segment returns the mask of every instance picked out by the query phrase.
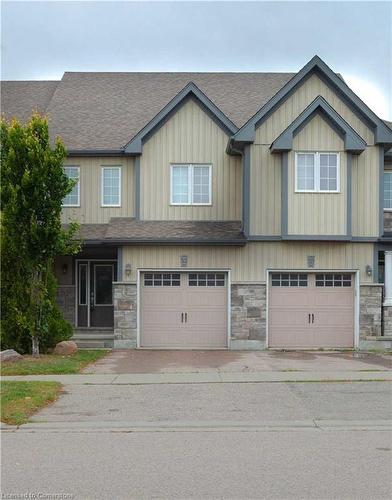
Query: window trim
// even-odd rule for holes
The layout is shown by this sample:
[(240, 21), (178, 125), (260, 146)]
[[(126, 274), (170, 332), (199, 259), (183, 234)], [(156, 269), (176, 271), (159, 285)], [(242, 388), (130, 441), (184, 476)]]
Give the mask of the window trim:
[[(78, 199), (77, 204), (70, 204), (62, 203), (62, 207), (80, 207), (80, 166), (76, 165), (69, 165), (65, 164), (67, 165), (63, 165), (64, 173), (66, 168), (73, 168), (77, 169), (78, 173), (78, 181), (76, 185), (78, 190)], [(72, 193), (67, 193), (70, 194)]]
[[(121, 207), (122, 199), (122, 166), (116, 165), (104, 165), (106, 166), (101, 166), (101, 207)], [(117, 204), (105, 204), (104, 201), (104, 171), (109, 169), (118, 169), (119, 171), (119, 203)]]
[[(340, 152), (334, 151), (296, 151), (295, 154), (295, 193), (312, 193), (335, 194), (340, 194)], [(337, 185), (337, 190), (320, 190), (320, 154), (335, 154), (337, 157), (337, 173), (336, 177)], [(298, 189), (298, 154), (314, 154), (314, 189)]]
[[(212, 164), (206, 163), (171, 163), (170, 166), (170, 206), (212, 206)], [(205, 203), (199, 203), (193, 202), (194, 186), (193, 184), (194, 180), (194, 167), (208, 167), (209, 171), (209, 202)], [(175, 167), (188, 167), (188, 202), (173, 202), (173, 172)]]
[[(385, 199), (384, 198), (384, 188), (383, 190), (382, 199), (383, 207), (383, 211), (386, 212), (392, 212), (392, 207), (386, 208), (384, 206)], [(384, 168), (383, 175), (383, 187), (384, 185), (384, 176), (385, 174), (389, 174), (392, 175), (392, 169), (388, 168)]]

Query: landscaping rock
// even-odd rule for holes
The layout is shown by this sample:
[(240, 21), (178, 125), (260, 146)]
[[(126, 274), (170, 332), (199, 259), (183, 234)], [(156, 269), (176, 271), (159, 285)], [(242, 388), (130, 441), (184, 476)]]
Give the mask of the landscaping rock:
[(78, 348), (76, 343), (73, 341), (63, 341), (56, 344), (54, 351), (53, 350), (54, 354), (68, 355), (77, 352)]
[(16, 351), (12, 349), (8, 349), (0, 352), (0, 358), (1, 362), (8, 361), (16, 361), (24, 358), (23, 357), (23, 356)]

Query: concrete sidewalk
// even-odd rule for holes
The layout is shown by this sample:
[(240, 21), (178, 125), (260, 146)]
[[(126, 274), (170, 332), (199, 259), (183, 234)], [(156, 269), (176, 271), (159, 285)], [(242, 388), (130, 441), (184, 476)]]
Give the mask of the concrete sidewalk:
[(152, 373), (121, 374), (117, 375), (111, 374), (86, 374), (64, 375), (41, 375), (19, 376), (7, 376), (1, 377), (1, 381), (57, 381), (65, 385), (137, 385), (160, 384), (187, 384), (210, 383), (252, 383), (275, 382), (332, 382), (345, 381), (349, 382), (362, 381), (392, 381), (392, 372), (388, 370), (380, 370), (376, 371), (275, 371), (253, 372), (220, 372)]

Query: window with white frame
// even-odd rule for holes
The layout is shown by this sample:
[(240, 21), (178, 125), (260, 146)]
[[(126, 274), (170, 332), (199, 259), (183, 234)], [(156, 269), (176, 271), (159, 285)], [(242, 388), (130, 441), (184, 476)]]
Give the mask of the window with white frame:
[(385, 210), (392, 210), (392, 170), (390, 171), (384, 171), (384, 205), (383, 205)]
[(298, 152), (295, 157), (296, 187), (296, 192), (339, 192), (339, 153), (321, 153), (317, 152), (307, 153)]
[(79, 167), (75, 166), (64, 166), (64, 172), (67, 177), (75, 182), (71, 192), (63, 199), (63, 207), (75, 207), (80, 206), (80, 176)]
[(102, 206), (117, 207), (121, 206), (121, 167), (113, 166), (109, 167), (102, 167)]
[(171, 204), (176, 205), (211, 205), (211, 180), (212, 166), (201, 164), (182, 164), (180, 165), (171, 165)]

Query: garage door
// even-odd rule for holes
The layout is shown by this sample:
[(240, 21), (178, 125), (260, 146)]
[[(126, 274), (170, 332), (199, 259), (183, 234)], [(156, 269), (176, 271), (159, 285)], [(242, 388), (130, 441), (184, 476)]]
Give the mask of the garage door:
[(227, 347), (227, 274), (220, 272), (198, 272), (194, 273), (164, 272), (146, 272), (141, 274), (140, 289), (140, 346), (152, 348), (180, 348), (184, 349), (199, 348), (220, 348)]
[(341, 273), (274, 273), (270, 273), (269, 292), (268, 339), (269, 347), (284, 348), (348, 348), (354, 346), (354, 275)]

